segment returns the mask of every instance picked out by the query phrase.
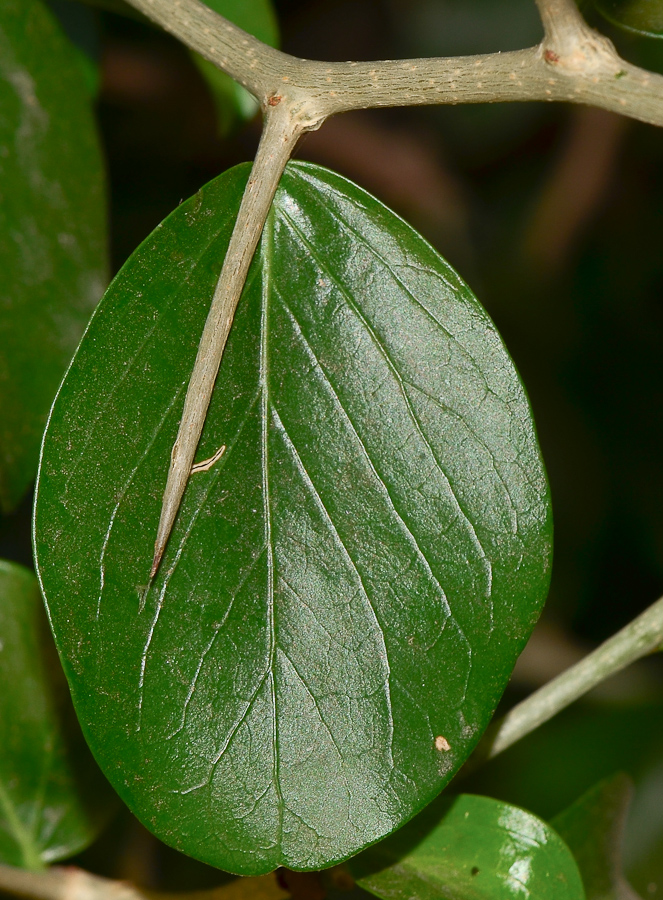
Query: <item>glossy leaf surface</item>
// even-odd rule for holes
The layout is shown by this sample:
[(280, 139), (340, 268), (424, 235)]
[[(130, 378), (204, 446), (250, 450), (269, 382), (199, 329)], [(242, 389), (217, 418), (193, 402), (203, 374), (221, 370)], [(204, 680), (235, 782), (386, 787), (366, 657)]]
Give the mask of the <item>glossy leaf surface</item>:
[(102, 168), (88, 92), (78, 56), (40, 0), (4, 0), (0, 5), (0, 410), (0, 510), (12, 510), (36, 475), (39, 446), (49, 407), (85, 325), (105, 286), (105, 209)]
[(655, 37), (663, 37), (663, 0), (595, 0), (596, 5), (600, 12), (612, 23), (624, 29), (644, 36)]
[(473, 795), (462, 795), (436, 804), (395, 835), (365, 852), (351, 864), (361, 886), (383, 900), (521, 900), (584, 900), (585, 895), (577, 866), (569, 849), (553, 828), (537, 817), (519, 808), (490, 798)]
[[(214, 65), (197, 54), (192, 54), (195, 62), (208, 83), (213, 95), (217, 111), (219, 129), (222, 134), (227, 134), (240, 122), (252, 118), (257, 114), (259, 107), (257, 100), (243, 87)], [(271, 46), (277, 46), (279, 42), (279, 35), (276, 17), (271, 0), (205, 0), (206, 5), (258, 39)]]
[(573, 805), (553, 819), (552, 823), (572, 851), (580, 869), (588, 900), (638, 900), (639, 896), (625, 880), (622, 867), (622, 849), (626, 820), (633, 790), (632, 782), (628, 776), (620, 773), (601, 782), (581, 796)]
[(48, 627), (37, 580), (26, 568), (0, 560), (0, 862), (21, 867), (36, 868), (73, 854), (94, 840), (112, 799), (112, 794), (92, 759), (78, 727)]
[(36, 552), (57, 641), (85, 731), (109, 777), (133, 811), (166, 842), (222, 868), (252, 875), (281, 865), (317, 869), (349, 856), (398, 827), (434, 797), (464, 761), (487, 724), (543, 602), (548, 582), (551, 546), (550, 500), (527, 401), (510, 358), (487, 315), (457, 275), (420, 236), (368, 194), (325, 169), (298, 163), (287, 168), (235, 318), (197, 458), (209, 458), (224, 444), (226, 453), (209, 471), (192, 477), (157, 579), (146, 590), (168, 461), (196, 349), (249, 168), (244, 165), (223, 175), (174, 212), (125, 264), (98, 309), (54, 407), (45, 441), (36, 508)]

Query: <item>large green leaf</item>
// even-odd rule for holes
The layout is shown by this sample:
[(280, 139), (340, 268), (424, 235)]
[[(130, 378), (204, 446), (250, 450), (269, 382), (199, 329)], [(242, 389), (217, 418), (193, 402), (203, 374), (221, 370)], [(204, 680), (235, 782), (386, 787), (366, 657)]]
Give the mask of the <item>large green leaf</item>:
[(52, 643), (37, 581), (32, 573), (20, 566), (0, 560), (0, 859), (2, 863), (31, 868), (36, 868), (75, 853), (93, 840), (109, 809), (112, 794), (91, 757), (78, 727), (69, 698), (67, 687)]
[(236, 316), (198, 453), (206, 459), (224, 444), (227, 451), (210, 471), (193, 476), (157, 579), (146, 590), (169, 456), (204, 320), (249, 168), (231, 169), (175, 211), (135, 253), (114, 281), (97, 311), (55, 403), (44, 446), (35, 518), (38, 568), (77, 710), (96, 755), (126, 802), (164, 841), (222, 868), (251, 875), (281, 865), (316, 869), (349, 856), (396, 828), (433, 798), (461, 765), (484, 730), (543, 603), (550, 569), (551, 527), (548, 492), (528, 403), (510, 358), (487, 315), (456, 274), (423, 239), (370, 195), (320, 167), (296, 163), (286, 169)]
[(100, 68), (101, 54), (98, 17), (96, 11), (71, 0), (46, 0), (47, 7), (51, 10), (69, 41), (83, 72), (84, 79), (90, 98), (94, 99), (98, 96), (101, 85), (101, 72)]
[(519, 808), (491, 798), (472, 795), (462, 795), (436, 804), (396, 835), (368, 850), (351, 864), (360, 885), (383, 900), (528, 900), (584, 900), (585, 895), (578, 867), (568, 847), (552, 827), (537, 817)]
[(652, 37), (663, 37), (663, 0), (595, 0), (596, 6), (605, 17), (614, 24), (626, 30), (642, 35)]
[(105, 211), (102, 168), (88, 92), (78, 56), (40, 0), (2, 0), (0, 7), (0, 410), (0, 510), (8, 511), (16, 505), (36, 473), (40, 440), (53, 396), (106, 280), (105, 255)]
[(552, 824), (567, 843), (576, 858), (583, 878), (588, 900), (640, 900), (638, 896), (624, 878), (622, 867), (622, 849), (625, 824), (632, 793), (632, 782), (628, 776), (620, 773), (601, 782), (581, 796), (576, 802), (553, 819)]

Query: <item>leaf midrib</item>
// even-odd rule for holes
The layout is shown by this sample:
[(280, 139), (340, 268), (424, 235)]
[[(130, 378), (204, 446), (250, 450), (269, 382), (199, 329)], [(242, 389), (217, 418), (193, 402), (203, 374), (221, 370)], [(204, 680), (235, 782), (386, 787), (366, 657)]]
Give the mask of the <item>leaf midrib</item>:
[(273, 248), (274, 244), (274, 212), (273, 207), (265, 224), (261, 244), (262, 281), (260, 337), (260, 368), (259, 383), (261, 387), (261, 461), (263, 501), (265, 524), (265, 542), (267, 549), (267, 609), (270, 638), (269, 665), (273, 720), (272, 724), (274, 756), (273, 781), (277, 796), (278, 817), (278, 845), (282, 846), (284, 802), (280, 784), (277, 697), (274, 673), (276, 650), (276, 628), (274, 604), (274, 558), (272, 538), (272, 521), (270, 497), (269, 468), (269, 417), (270, 409), (268, 343), (269, 337), (269, 302), (271, 285)]

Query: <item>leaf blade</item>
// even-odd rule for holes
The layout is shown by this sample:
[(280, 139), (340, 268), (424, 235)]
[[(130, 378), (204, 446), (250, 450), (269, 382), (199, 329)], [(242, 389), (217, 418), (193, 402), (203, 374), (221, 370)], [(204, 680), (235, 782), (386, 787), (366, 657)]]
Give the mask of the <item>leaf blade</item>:
[[(156, 582), (145, 592), (154, 535), (143, 523), (158, 521), (163, 479), (207, 304), (190, 300), (211, 295), (248, 169), (228, 172), (175, 212), (137, 252), (102, 302), (59, 396), (44, 447), (35, 520), (37, 558), (63, 661), (85, 729), (123, 797), (167, 842), (231, 871), (257, 874), (279, 865), (316, 869), (348, 856), (400, 825), (437, 794), (477, 743), (535, 618), (547, 588), (550, 547), (549, 497), (526, 398), (493, 325), (455, 273), (408, 226), (357, 187), (318, 167), (298, 164), (287, 169), (239, 306), (199, 449), (201, 459), (227, 448), (212, 470), (192, 477)], [(74, 647), (62, 623), (73, 613), (87, 647)], [(101, 386), (101, 397), (85, 398), (91, 377)], [(149, 805), (158, 785), (160, 808)], [(113, 685), (113, 705), (103, 694)]]
[(663, 4), (658, 0), (595, 0), (595, 5), (601, 13), (608, 21), (622, 29), (643, 36), (655, 38), (663, 38)]

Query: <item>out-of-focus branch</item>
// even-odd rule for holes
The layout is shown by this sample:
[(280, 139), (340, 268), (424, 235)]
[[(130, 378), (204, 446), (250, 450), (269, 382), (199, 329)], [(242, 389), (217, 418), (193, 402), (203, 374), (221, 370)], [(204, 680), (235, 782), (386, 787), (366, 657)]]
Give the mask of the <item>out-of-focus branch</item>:
[(95, 875), (74, 867), (56, 867), (43, 871), (35, 872), (0, 864), (0, 892), (31, 900), (286, 900), (289, 895), (278, 883), (274, 874), (264, 876), (240, 878), (208, 891), (191, 893), (168, 894), (141, 890), (126, 882), (112, 880)]
[(578, 243), (578, 237), (597, 213), (611, 185), (616, 172), (618, 156), (628, 131), (629, 121), (623, 117), (595, 108), (579, 107), (570, 118), (568, 135), (526, 225), (524, 232), (523, 255), (526, 262), (544, 278), (563, 273)]
[(547, 721), (606, 679), (640, 658), (663, 647), (663, 597), (578, 663), (534, 693), (511, 710), (489, 728), (469, 763), (470, 768), (499, 754)]

